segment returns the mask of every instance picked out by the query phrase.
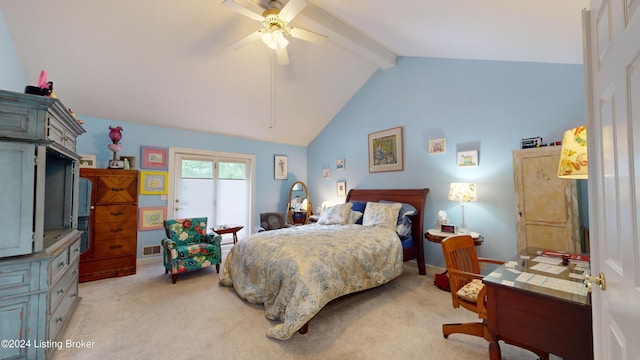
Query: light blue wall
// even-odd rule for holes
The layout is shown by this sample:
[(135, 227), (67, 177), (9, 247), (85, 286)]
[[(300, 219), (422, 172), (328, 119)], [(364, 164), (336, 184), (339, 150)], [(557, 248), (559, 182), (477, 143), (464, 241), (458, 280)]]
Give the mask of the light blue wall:
[[(291, 184), (298, 180), (306, 182), (307, 166), (306, 168), (307, 148), (303, 147), (251, 140), (200, 132), (187, 131), (178, 129), (157, 127), (114, 120), (77, 115), (86, 122), (83, 126), (87, 132), (78, 138), (77, 149), (78, 154), (96, 154), (98, 167), (106, 168), (108, 159), (114, 154), (106, 148), (110, 141), (108, 136), (109, 126), (123, 126), (123, 150), (119, 155), (140, 157), (140, 146), (175, 147), (187, 148), (256, 155), (255, 213), (254, 217), (255, 223), (259, 224), (259, 213), (269, 211), (285, 211)], [(0, 14), (0, 89), (21, 92), (28, 83), (16, 50), (1, 13)], [(142, 247), (147, 245), (158, 244), (164, 233), (160, 230), (138, 232), (138, 257), (140, 256)], [(274, 180), (274, 155), (288, 155), (288, 180)], [(165, 206), (167, 201), (160, 200), (160, 195), (140, 195), (139, 206)], [(205, 119), (211, 131), (215, 131), (216, 123), (231, 119)], [(67, 106), (73, 109), (73, 104), (68, 104), (61, 100)]]
[[(413, 58), (399, 58), (397, 66), (387, 71), (376, 73), (307, 148), (262, 142), (204, 133), (199, 133), (82, 116), (88, 133), (78, 139), (78, 153), (97, 154), (99, 166), (104, 167), (111, 154), (107, 149), (109, 125), (121, 125), (124, 129), (122, 155), (139, 156), (139, 147), (143, 145), (167, 147), (172, 146), (255, 154), (257, 159), (256, 212), (284, 209), (290, 184), (297, 180), (307, 181), (315, 208), (324, 200), (342, 201), (336, 195), (336, 181), (346, 180), (348, 188), (430, 188), (425, 216), (426, 227), (432, 227), (438, 209), (446, 210), (452, 222), (460, 222), (460, 206), (447, 200), (449, 182), (457, 181), (475, 181), (478, 185), (479, 201), (465, 206), (465, 219), (468, 227), (483, 234), (487, 240), (480, 248), (480, 255), (502, 259), (512, 256), (516, 251), (512, 161), (511, 152), (519, 147), (520, 138), (540, 136), (546, 141), (560, 140), (563, 130), (584, 123), (583, 67), (579, 65)], [(368, 173), (367, 134), (390, 128), (402, 125), (404, 133), (404, 172)], [(22, 92), (27, 80), (3, 19), (0, 16), (0, 89)], [(479, 168), (458, 168), (455, 161), (456, 149), (472, 149), (479, 150)], [(289, 178), (285, 181), (273, 180), (273, 154), (289, 155)], [(439, 245), (426, 242), (426, 258), (429, 265), (444, 266)], [(428, 139), (446, 137), (447, 149), (445, 154), (427, 155)], [(139, 247), (156, 243), (161, 235), (160, 231), (139, 232)], [(141, 206), (156, 206), (166, 204), (158, 196), (142, 195), (140, 201)], [(336, 159), (346, 159), (346, 170), (335, 171)], [(331, 179), (322, 179), (322, 168), (331, 168)], [(227, 119), (210, 119), (212, 126)]]
[[(200, 133), (177, 129), (152, 126), (83, 116), (78, 114), (85, 122), (83, 126), (87, 132), (78, 138), (77, 152), (81, 154), (95, 154), (98, 168), (106, 168), (109, 160), (114, 155), (106, 146), (111, 142), (108, 136), (110, 126), (119, 126), (123, 128), (122, 150), (118, 155), (136, 157), (139, 166), (141, 146), (174, 147), (256, 155), (255, 215), (254, 215), (255, 224), (259, 224), (258, 213), (269, 211), (285, 211), (291, 184), (296, 181), (306, 181), (307, 168), (306, 164), (307, 148), (238, 138), (207, 133)], [(158, 244), (163, 235), (162, 230), (138, 231), (138, 257), (141, 253), (142, 246)], [(274, 158), (275, 154), (288, 156), (288, 180), (274, 180)], [(160, 195), (139, 195), (139, 206), (166, 206), (167, 201), (160, 200)], [(216, 119), (208, 122), (215, 130)]]
[(12, 39), (6, 25), (3, 15), (0, 12), (0, 88), (6, 90), (22, 92), (27, 84), (27, 80)]
[[(564, 130), (585, 123), (583, 66), (533, 63), (416, 58), (399, 58), (397, 66), (385, 72), (378, 70), (312, 143), (308, 148), (308, 183), (313, 203), (316, 208), (323, 200), (344, 201), (336, 195), (336, 181), (346, 181), (347, 188), (429, 188), (425, 216), (426, 228), (434, 227), (437, 210), (446, 210), (452, 223), (460, 223), (461, 213), (459, 204), (447, 200), (449, 184), (453, 182), (476, 182), (478, 189), (478, 201), (465, 206), (465, 220), (467, 227), (484, 235), (486, 241), (479, 249), (481, 256), (505, 259), (516, 254), (515, 206), (512, 161), (512, 150), (518, 149), (522, 138), (541, 136), (545, 142), (561, 141)], [(368, 173), (367, 134), (399, 126), (403, 127), (404, 143), (404, 172)], [(478, 149), (480, 166), (474, 168), (458, 168), (456, 162), (456, 150)], [(440, 245), (426, 241), (426, 263), (444, 267)], [(427, 149), (428, 139), (446, 137), (446, 154), (429, 155)], [(345, 159), (345, 170), (335, 170), (336, 159)], [(331, 168), (331, 179), (322, 179), (322, 168)]]

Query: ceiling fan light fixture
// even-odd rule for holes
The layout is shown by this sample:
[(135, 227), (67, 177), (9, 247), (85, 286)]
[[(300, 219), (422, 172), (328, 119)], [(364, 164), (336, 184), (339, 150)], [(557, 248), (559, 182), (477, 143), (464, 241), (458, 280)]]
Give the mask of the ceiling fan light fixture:
[(262, 41), (270, 48), (274, 50), (281, 48), (285, 48), (290, 42), (285, 38), (283, 30), (279, 29), (277, 30), (267, 31), (261, 35)]

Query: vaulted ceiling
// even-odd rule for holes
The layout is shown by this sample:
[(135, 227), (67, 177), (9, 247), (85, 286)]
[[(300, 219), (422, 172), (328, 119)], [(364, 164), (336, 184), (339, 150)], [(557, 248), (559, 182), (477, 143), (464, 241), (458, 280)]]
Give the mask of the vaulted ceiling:
[[(257, 30), (261, 24), (223, 5), (221, 0), (120, 0), (102, 1), (70, 0), (0, 0), (0, 12), (4, 18), (30, 85), (36, 85), (41, 70), (45, 69), (58, 97), (79, 115), (215, 133), (253, 139), (306, 146), (354, 95), (375, 71), (385, 71), (394, 66), (399, 56), (454, 58), (582, 64), (581, 9), (588, 7), (588, 0), (307, 0), (308, 5), (293, 19), (292, 25), (328, 36), (328, 41), (319, 45), (293, 38), (287, 47), (290, 64), (273, 66), (274, 52), (258, 39), (235, 51), (228, 46)], [(267, 0), (234, 0), (239, 4), (255, 3), (267, 7)]]

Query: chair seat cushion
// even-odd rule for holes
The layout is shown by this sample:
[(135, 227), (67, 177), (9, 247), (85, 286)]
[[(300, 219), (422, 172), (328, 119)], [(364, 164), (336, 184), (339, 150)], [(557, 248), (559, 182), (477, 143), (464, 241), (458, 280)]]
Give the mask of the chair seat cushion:
[(179, 245), (177, 246), (178, 256), (180, 258), (185, 258), (193, 256), (199, 254), (207, 256), (216, 254), (216, 247), (214, 244), (206, 243), (193, 243), (195, 244)]
[(465, 300), (470, 302), (477, 303), (477, 298), (480, 291), (484, 286), (481, 280), (475, 279), (461, 288), (456, 292), (457, 296)]

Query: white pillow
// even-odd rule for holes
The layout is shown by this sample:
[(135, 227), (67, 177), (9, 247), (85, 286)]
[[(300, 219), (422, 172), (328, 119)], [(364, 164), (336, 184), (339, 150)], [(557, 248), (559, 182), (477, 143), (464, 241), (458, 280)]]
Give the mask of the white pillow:
[(402, 203), (386, 203), (368, 202), (365, 208), (365, 211), (363, 217), (363, 226), (380, 226), (389, 228), (395, 230), (399, 211), (402, 206)]
[(355, 211), (351, 210), (351, 211), (348, 218), (347, 224), (355, 224), (363, 215), (363, 213), (358, 211)]
[(347, 223), (349, 219), (349, 216), (351, 211), (352, 203), (343, 203), (328, 208), (323, 211), (318, 221), (318, 224), (325, 225), (343, 225)]

